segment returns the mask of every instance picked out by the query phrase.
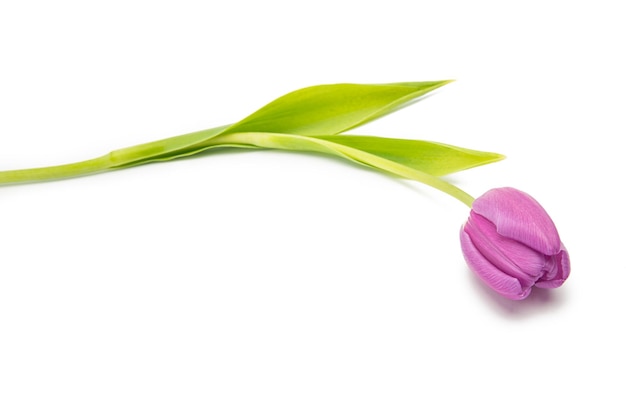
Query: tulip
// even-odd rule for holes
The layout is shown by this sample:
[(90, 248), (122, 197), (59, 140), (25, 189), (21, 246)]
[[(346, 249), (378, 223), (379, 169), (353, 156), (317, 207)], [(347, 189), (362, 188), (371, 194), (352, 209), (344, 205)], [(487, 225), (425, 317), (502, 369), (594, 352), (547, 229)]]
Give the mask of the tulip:
[(512, 299), (526, 298), (533, 287), (554, 288), (563, 284), (570, 272), (569, 257), (549, 216), (536, 201), (524, 193), (511, 188), (493, 189), (477, 199), (445, 180), (442, 176), (503, 159), (501, 154), (478, 151), (435, 142), (357, 135), (348, 135), (344, 133), (397, 110), (449, 82), (444, 80), (432, 82), (406, 82), (386, 84), (338, 84), (315, 86), (294, 91), (278, 98), (236, 123), (176, 136), (116, 150), (97, 158), (73, 163), (44, 167), (0, 171), (0, 185), (45, 181), (81, 176), (185, 157), (223, 147), (242, 148), (262, 148), (326, 153), (403, 178), (415, 180), (448, 194), (471, 208), (470, 217), (461, 232), (462, 249), (468, 264), (478, 276), (499, 293)]
[(570, 274), (569, 255), (560, 238), (554, 223), (541, 205), (529, 195), (516, 189), (507, 187), (493, 189), (476, 199), (472, 204), (469, 218), (461, 230), (461, 248), (469, 266), (477, 276), (496, 292), (510, 299), (519, 300), (527, 297), (534, 286), (540, 288), (555, 288), (561, 286)]

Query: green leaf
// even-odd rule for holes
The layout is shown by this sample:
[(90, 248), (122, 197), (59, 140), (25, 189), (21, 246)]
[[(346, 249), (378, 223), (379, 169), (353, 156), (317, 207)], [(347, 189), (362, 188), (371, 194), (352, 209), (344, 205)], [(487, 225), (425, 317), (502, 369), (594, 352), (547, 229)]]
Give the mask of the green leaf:
[(440, 143), (420, 140), (412, 140), (367, 136), (343, 135), (316, 136), (324, 140), (357, 149), (436, 176), (440, 176), (449, 174), (482, 165), (502, 160), (504, 156), (499, 154), (468, 149)]
[(126, 167), (157, 161), (163, 161), (196, 153), (210, 145), (209, 141), (221, 135), (239, 132), (267, 132), (304, 135), (333, 135), (356, 127), (381, 117), (409, 104), (416, 99), (450, 82), (446, 81), (412, 82), (385, 84), (338, 84), (314, 86), (294, 91), (275, 100), (239, 122), (232, 125), (178, 136), (162, 140), (114, 151), (110, 155), (113, 168)]
[(337, 134), (362, 125), (392, 112), (426, 94), (452, 81), (444, 81), (395, 83), (391, 84), (340, 84), (322, 85), (305, 88), (287, 94), (270, 103), (228, 129), (227, 133), (242, 132), (263, 132), (290, 133), (304, 135), (330, 135)]
[[(166, 161), (192, 155), (219, 147), (260, 148), (278, 149), (296, 151), (310, 151), (338, 155), (345, 157), (345, 152), (338, 152), (339, 149), (344, 150), (348, 148), (365, 152), (413, 169), (422, 171), (434, 176), (441, 176), (501, 160), (505, 157), (499, 154), (468, 149), (440, 143), (420, 140), (412, 140), (367, 136), (345, 135), (330, 135), (306, 136), (302, 135), (255, 132), (224, 134), (187, 149), (184, 154), (179, 151), (150, 158), (149, 162)], [(142, 160), (128, 164), (117, 166), (119, 168), (145, 163), (148, 161)]]

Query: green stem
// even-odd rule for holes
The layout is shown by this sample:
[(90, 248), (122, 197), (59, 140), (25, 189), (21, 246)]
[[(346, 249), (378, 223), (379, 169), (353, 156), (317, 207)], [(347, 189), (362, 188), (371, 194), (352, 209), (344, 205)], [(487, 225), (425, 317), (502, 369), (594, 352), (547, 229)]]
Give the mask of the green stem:
[(102, 157), (74, 163), (47, 167), (4, 171), (0, 171), (0, 185), (48, 181), (76, 177), (103, 172), (110, 169), (111, 161), (108, 155)]
[[(321, 152), (340, 156), (358, 163), (423, 183), (447, 194), (471, 208), (474, 198), (464, 191), (440, 178), (364, 151), (314, 137), (258, 132), (251, 133), (246, 132), (222, 135), (211, 140), (212, 146), (225, 145), (250, 145), (265, 148)], [(298, 138), (297, 143), (293, 138)]]
[(101, 157), (80, 162), (39, 168), (0, 171), (0, 185), (38, 182), (65, 179), (99, 173), (132, 165), (163, 154), (174, 153), (178, 150), (187, 148), (192, 144), (211, 138), (226, 127), (218, 127), (141, 144), (113, 151)]

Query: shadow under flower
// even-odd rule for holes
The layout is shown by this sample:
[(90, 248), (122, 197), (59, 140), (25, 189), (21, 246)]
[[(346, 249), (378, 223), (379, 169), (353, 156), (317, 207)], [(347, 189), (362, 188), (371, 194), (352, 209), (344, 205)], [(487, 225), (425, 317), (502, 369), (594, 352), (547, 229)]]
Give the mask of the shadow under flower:
[(489, 307), (505, 318), (520, 319), (528, 318), (535, 315), (547, 312), (552, 312), (558, 309), (565, 304), (567, 297), (566, 289), (548, 289), (534, 288), (528, 297), (522, 300), (513, 300), (505, 298), (494, 291), (487, 286), (474, 274), (469, 270), (465, 277), (476, 291), (476, 295), (482, 299), (485, 303)]

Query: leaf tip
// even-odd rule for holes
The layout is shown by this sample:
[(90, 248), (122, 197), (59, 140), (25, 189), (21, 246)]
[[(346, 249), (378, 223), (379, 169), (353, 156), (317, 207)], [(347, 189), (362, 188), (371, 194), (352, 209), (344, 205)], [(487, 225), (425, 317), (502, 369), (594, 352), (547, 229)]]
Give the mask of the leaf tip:
[(440, 80), (435, 82), (438, 87), (442, 87), (443, 86), (451, 83), (457, 81), (454, 79), (448, 79), (446, 80)]
[(493, 155), (493, 160), (494, 162), (501, 161), (507, 158), (505, 155), (497, 153), (492, 153)]

